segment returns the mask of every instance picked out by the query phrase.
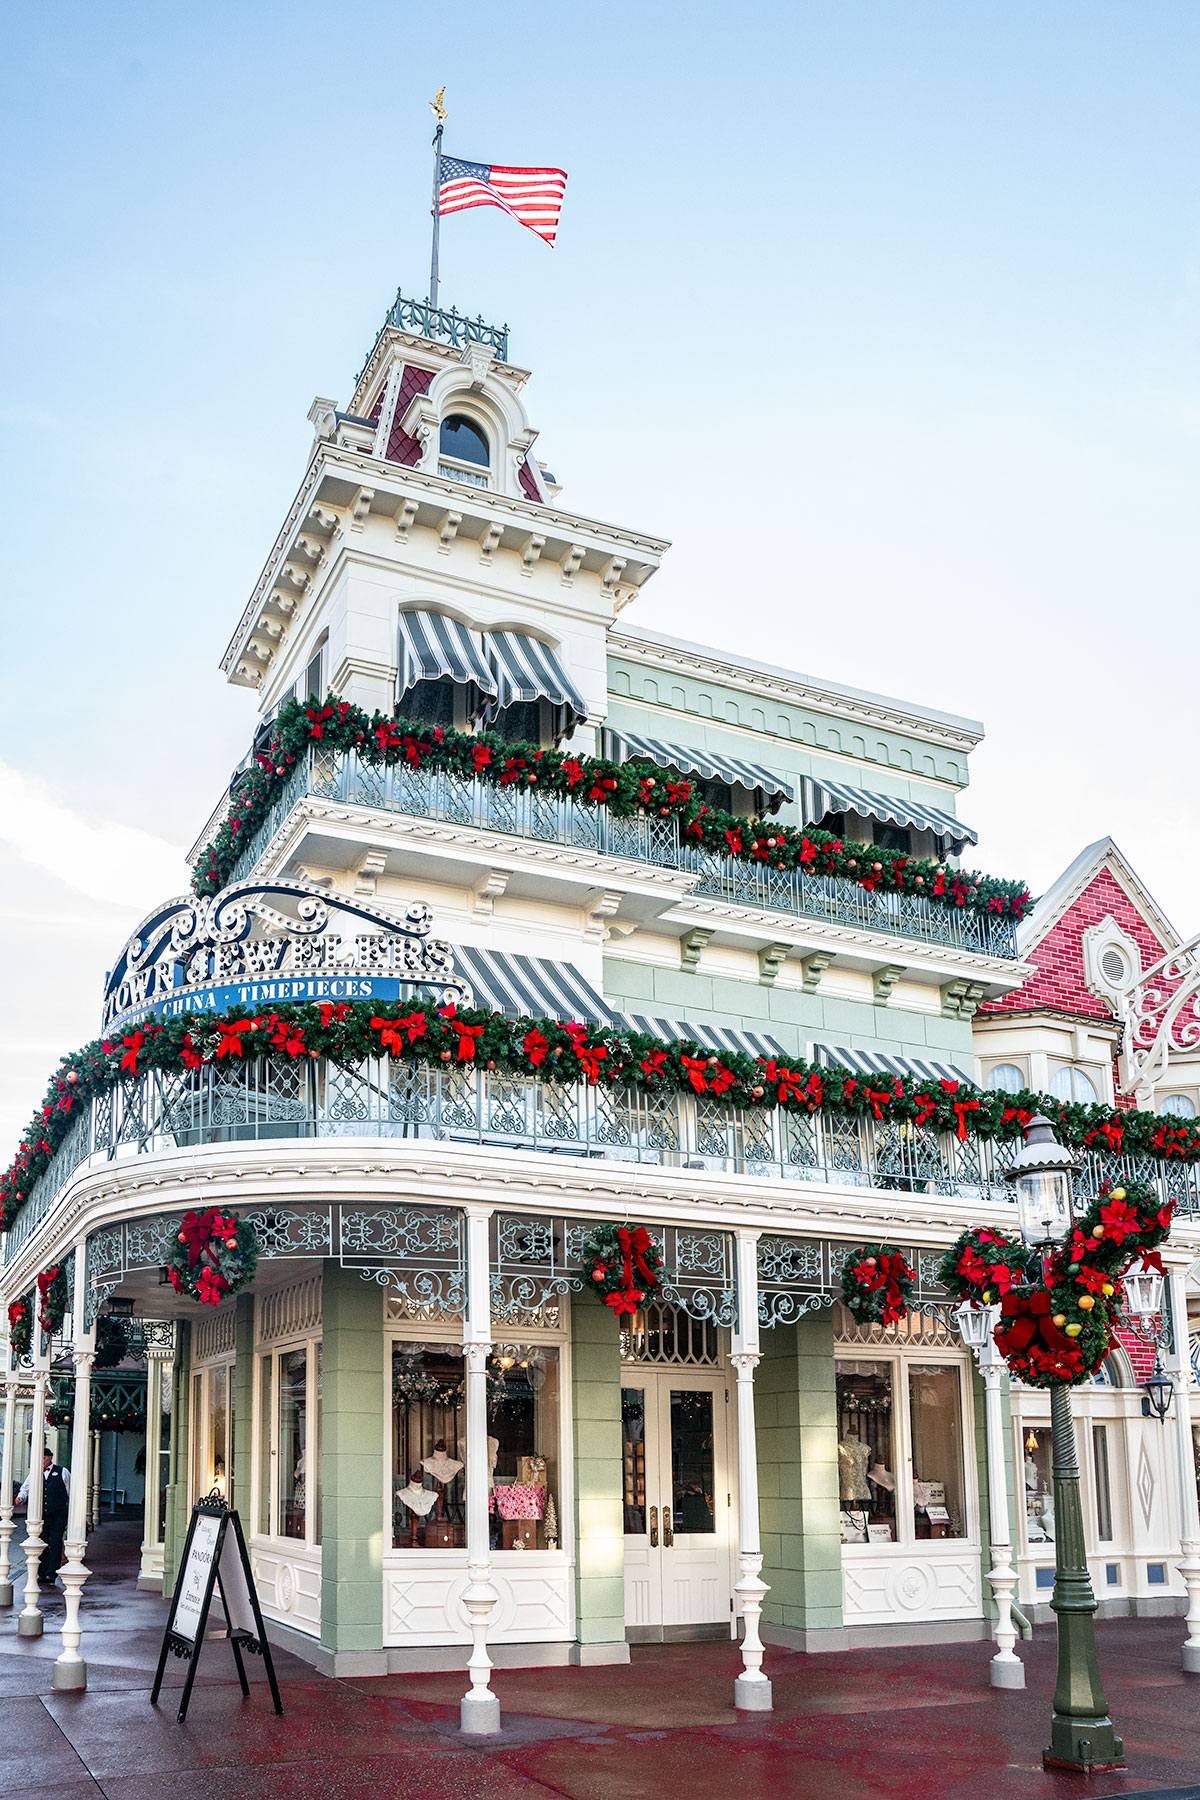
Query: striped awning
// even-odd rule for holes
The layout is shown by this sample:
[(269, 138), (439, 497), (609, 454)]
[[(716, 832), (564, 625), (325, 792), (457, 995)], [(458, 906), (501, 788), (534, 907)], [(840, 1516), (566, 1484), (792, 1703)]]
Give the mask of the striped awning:
[(552, 1018), (564, 1022), (579, 1021), (627, 1032), (639, 1032), (666, 1042), (689, 1039), (717, 1053), (741, 1052), (753, 1058), (782, 1056), (782, 1049), (773, 1039), (761, 1034), (627, 1014), (614, 1010), (586, 978), (571, 964), (458, 944), (453, 951), (455, 972), (471, 983), (475, 1005), (506, 1013), (510, 1017)]
[(866, 791), (825, 780), (801, 777), (801, 817), (804, 824), (820, 824), (828, 815), (852, 812), (866, 819), (887, 822), (933, 832), (940, 855), (959, 854), (964, 846), (978, 842), (978, 833), (944, 811), (910, 799)]
[(785, 1054), (778, 1042), (766, 1035), (720, 1027), (626, 1014), (621, 1017), (624, 1028), (641, 1032), (667, 1042), (689, 1039), (715, 1052), (741, 1053), (753, 1058), (779, 1058)]
[(659, 741), (625, 731), (606, 728), (602, 733), (603, 753), (618, 762), (648, 760), (662, 768), (742, 787), (754, 797), (759, 811), (777, 811), (781, 804), (794, 798), (795, 788), (782, 777), (763, 767), (709, 750)]
[(550, 1018), (565, 1022), (579, 1020), (620, 1028), (623, 1022), (582, 974), (571, 965), (545, 959), (458, 945), (453, 950), (455, 972), (469, 980), (474, 994), (474, 1004), (514, 1016)]
[(399, 666), (397, 700), (400, 705), (404, 697), (420, 680), (449, 680), (466, 689), (468, 717), (477, 717), (497, 692), (497, 683), (475, 635), (459, 621), (439, 613), (419, 611), (402, 611), (399, 615)]
[(840, 1067), (862, 1075), (892, 1074), (917, 1080), (944, 1080), (974, 1086), (974, 1077), (954, 1065), (937, 1060), (906, 1057), (880, 1052), (817, 1044), (814, 1048), (814, 1060), (830, 1067)]
[(549, 646), (525, 633), (514, 631), (485, 632), (483, 641), (494, 684), (495, 699), (487, 710), (489, 719), (502, 709), (518, 702), (549, 701), (554, 714), (553, 736), (558, 739), (587, 718), (587, 707), (555, 651)]

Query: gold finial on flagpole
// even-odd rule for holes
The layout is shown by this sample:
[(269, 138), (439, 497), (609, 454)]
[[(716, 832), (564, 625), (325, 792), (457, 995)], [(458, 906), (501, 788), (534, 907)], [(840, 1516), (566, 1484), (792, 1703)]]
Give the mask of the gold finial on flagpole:
[(429, 104), (436, 118), (440, 128), (448, 114), (442, 103), (445, 90), (445, 84), (439, 89), (435, 97)]

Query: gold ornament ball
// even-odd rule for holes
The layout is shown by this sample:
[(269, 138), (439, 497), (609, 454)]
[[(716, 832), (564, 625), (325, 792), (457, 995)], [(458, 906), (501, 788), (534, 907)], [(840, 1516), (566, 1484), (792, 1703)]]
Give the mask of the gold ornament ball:
[(1077, 1303), (1080, 1309), (1087, 1312), (1093, 1309), (1095, 1304), (1094, 1296), (1090, 1294), (1085, 1294), (1080, 1296)]
[(1066, 1335), (1072, 1338), (1078, 1337), (1082, 1333), (1083, 1326), (1078, 1323), (1072, 1323), (1065, 1326)]
[(1056, 1328), (1062, 1329), (1066, 1322), (1065, 1314), (1054, 1314), (1052, 1322)]
[(1098, 1225), (1093, 1228), (1091, 1235), (1093, 1239), (1098, 1240), (1104, 1237), (1104, 1229), (1103, 1225)]
[(1126, 1197), (1126, 1190), (1122, 1187), (1117, 1187), (1111, 1191), (1110, 1198), (1115, 1201), (1123, 1201)]
[(1102, 1292), (1106, 1297), (1110, 1297), (1114, 1294), (1115, 1290), (1114, 1284), (1110, 1282), (1103, 1283)]

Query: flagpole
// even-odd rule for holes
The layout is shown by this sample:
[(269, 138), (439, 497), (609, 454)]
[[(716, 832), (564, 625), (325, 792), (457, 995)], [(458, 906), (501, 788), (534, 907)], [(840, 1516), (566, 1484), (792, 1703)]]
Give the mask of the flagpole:
[(443, 124), (447, 114), (441, 104), (445, 89), (444, 85), (430, 104), (437, 121), (433, 145), (435, 151), (432, 205), (432, 243), (430, 280), (428, 302), (431, 309), (438, 308), (439, 272), (440, 195)]

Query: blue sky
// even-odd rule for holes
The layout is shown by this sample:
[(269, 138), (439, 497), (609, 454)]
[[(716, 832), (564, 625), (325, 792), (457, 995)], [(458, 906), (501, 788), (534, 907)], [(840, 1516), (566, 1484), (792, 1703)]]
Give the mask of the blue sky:
[(447, 149), (475, 159), (562, 165), (570, 178), (555, 252), (495, 212), (451, 219), (443, 231), (443, 299), (512, 327), (512, 356), (534, 369), (529, 404), (566, 505), (671, 537), (676, 548), (632, 615), (651, 626), (983, 719), (989, 732), (959, 811), (981, 828), (980, 865), (1044, 887), (1087, 841), (1111, 831), (1180, 929), (1200, 928), (1195, 813), (1196, 488), (1200, 465), (1199, 9), (1192, 3), (923, 4), (591, 5), (536, 10), (459, 4), (452, 15), (372, 0), (348, 9), (270, 0), (252, 7), (64, 6), (9, 12), (3, 78), (3, 428), (7, 690), (0, 735), (0, 919), (15, 972), (0, 1033), (0, 1131), (14, 1135), (59, 1053), (92, 1033), (106, 960), (140, 912), (183, 879), (176, 853), (200, 827), (249, 734), (252, 698), (225, 685), (215, 666), (302, 472), (314, 393), (345, 399), (393, 291), (424, 293), (428, 266), (429, 95), (447, 83)]

